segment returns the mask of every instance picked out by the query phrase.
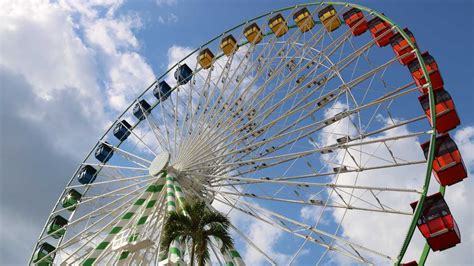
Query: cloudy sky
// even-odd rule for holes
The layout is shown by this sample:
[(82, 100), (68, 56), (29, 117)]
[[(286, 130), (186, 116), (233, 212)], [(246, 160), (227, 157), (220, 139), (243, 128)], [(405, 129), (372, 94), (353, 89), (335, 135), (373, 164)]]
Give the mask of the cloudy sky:
[[(251, 1), (239, 1), (153, 0), (126, 1), (111, 0), (69, 1), (3, 0), (0, 4), (0, 200), (0, 265), (23, 265), (29, 256), (33, 245), (54, 203), (77, 165), (121, 110), (172, 63), (200, 44), (229, 27), (267, 11), (297, 3), (300, 1), (284, 1), (276, 4), (268, 0), (256, 4)], [(472, 110), (474, 75), (472, 37), (474, 33), (473, 2), (459, 0), (444, 4), (440, 1), (391, 1), (383, 4), (372, 1), (363, 1), (366, 5), (383, 12), (401, 25), (408, 25), (417, 38), (436, 57), (449, 90), (454, 99), (463, 124), (454, 135), (462, 151), (465, 162), (471, 173), (474, 169), (474, 114)], [(474, 245), (473, 212), (472, 206), (474, 187), (472, 177), (448, 190), (447, 198), (463, 233), (463, 244), (446, 252), (432, 254), (429, 262), (442, 264), (454, 261), (459, 264), (472, 264), (472, 249)], [(288, 259), (283, 252), (272, 249), (272, 239), (278, 239), (280, 232), (273, 231), (264, 238), (260, 235), (266, 228), (258, 223), (249, 227), (249, 235), (281, 262)], [(257, 264), (263, 261), (249, 249), (245, 254)]]

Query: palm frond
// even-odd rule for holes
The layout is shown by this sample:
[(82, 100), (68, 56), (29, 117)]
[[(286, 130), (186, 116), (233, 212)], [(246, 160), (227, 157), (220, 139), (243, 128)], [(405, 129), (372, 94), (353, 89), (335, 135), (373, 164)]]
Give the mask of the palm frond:
[(218, 212), (214, 212), (209, 209), (204, 201), (194, 200), (184, 202), (178, 212), (170, 212), (167, 217), (163, 228), (163, 234), (160, 245), (163, 250), (168, 250), (170, 245), (174, 240), (178, 240), (184, 243), (191, 243), (195, 251), (195, 255), (197, 262), (201, 265), (210, 260), (209, 246), (212, 237), (218, 238), (222, 241), (222, 245), (221, 249), (223, 252), (229, 250), (233, 245), (233, 241), (228, 231), (230, 224), (229, 219), (224, 215)]

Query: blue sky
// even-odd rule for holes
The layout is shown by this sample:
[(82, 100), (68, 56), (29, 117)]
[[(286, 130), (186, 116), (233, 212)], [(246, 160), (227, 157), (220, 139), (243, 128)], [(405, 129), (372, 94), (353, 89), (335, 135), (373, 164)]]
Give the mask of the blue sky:
[[(78, 163), (126, 103), (166, 70), (173, 58), (172, 52), (184, 48), (195, 48), (228, 28), (266, 12), (307, 1), (217, 1), (177, 0), (84, 2), (80, 4), (69, 1), (49, 2), (39, 1), (12, 1), (0, 4), (0, 15), (7, 19), (0, 28), (0, 135), (1, 139), (0, 190), (0, 237), (7, 240), (0, 244), (0, 262), (4, 265), (23, 265), (32, 245), (52, 206)], [(422, 50), (427, 50), (436, 58), (448, 90), (454, 99), (462, 122), (458, 138), (465, 151), (464, 156), (469, 168), (473, 165), (474, 117), (471, 105), (474, 98), (474, 67), (473, 63), (474, 9), (472, 1), (394, 1), (360, 1), (359, 3), (384, 13), (402, 27), (409, 27), (414, 34)], [(461, 229), (466, 243), (474, 243), (473, 217), (472, 208), (467, 202), (471, 200), (472, 180), (468, 179), (463, 184), (448, 191), (448, 199), (459, 204), (456, 210), (463, 221)], [(443, 263), (455, 256), (458, 263), (473, 263), (468, 245), (464, 244), (446, 253), (435, 253), (433, 263)], [(285, 238), (280, 238), (280, 243), (273, 246), (275, 256), (285, 253)], [(255, 225), (254, 232), (266, 228)], [(310, 258), (299, 263), (311, 264)], [(123, 94), (123, 98), (111, 97)]]
[[(469, 84), (473, 84), (473, 57), (472, 53), (473, 19), (473, 3), (469, 1), (458, 0), (450, 2), (448, 6), (444, 1), (360, 1), (356, 2), (374, 9), (383, 12), (402, 27), (408, 27), (415, 35), (422, 49), (430, 52), (439, 63), (443, 76), (447, 82), (447, 88), (455, 99), (464, 124), (474, 124), (473, 117), (469, 115), (468, 104), (463, 104), (463, 100), (469, 101), (473, 99), (474, 95), (472, 90), (467, 89)], [(245, 21), (268, 11), (300, 3), (304, 3), (308, 1), (260, 1), (256, 3), (252, 1), (189, 1), (172, 4), (162, 4), (159, 8), (147, 1), (140, 0), (129, 3), (124, 6), (141, 13), (145, 25), (137, 34), (138, 38), (143, 40), (144, 44), (140, 51), (152, 66), (156, 73), (164, 71), (166, 67), (167, 56), (165, 51), (173, 45), (185, 46), (195, 48), (221, 32)], [(158, 16), (168, 17), (170, 13), (176, 15), (177, 19), (160, 25)]]

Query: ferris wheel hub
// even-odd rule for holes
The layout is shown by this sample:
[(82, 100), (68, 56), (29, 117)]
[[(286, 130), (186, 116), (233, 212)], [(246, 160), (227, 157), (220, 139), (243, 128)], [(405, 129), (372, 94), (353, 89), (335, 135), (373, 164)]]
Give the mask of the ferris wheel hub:
[(160, 172), (162, 172), (168, 165), (170, 159), (170, 155), (168, 152), (164, 151), (160, 153), (159, 153), (151, 163), (149, 167), (149, 174), (152, 176), (158, 176)]

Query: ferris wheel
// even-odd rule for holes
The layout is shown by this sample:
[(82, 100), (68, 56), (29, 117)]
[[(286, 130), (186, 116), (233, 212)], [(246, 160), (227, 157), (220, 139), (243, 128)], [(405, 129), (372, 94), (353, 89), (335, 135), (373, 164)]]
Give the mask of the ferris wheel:
[[(303, 256), (320, 265), (342, 258), (352, 263), (369, 264), (390, 263), (410, 265), (424, 264), (430, 250), (441, 251), (460, 243), (460, 232), (444, 198), (445, 187), (462, 181), (467, 175), (459, 150), (449, 134), (460, 122), (452, 99), (445, 88), (440, 70), (433, 56), (423, 50), (409, 30), (402, 28), (381, 13), (355, 4), (332, 2), (317, 2), (275, 10), (240, 24), (220, 34), (186, 56), (141, 93), (113, 123), (78, 167), (54, 206), (35, 245), (29, 264), (50, 265), (183, 265), (189, 262), (190, 250), (188, 244), (176, 242), (167, 250), (159, 250), (162, 228), (168, 212), (179, 210), (186, 199), (197, 198), (204, 200), (209, 209), (246, 217), (246, 221), (262, 223), (283, 232), (289, 257), (285, 263), (294, 264)], [(246, 259), (241, 250), (243, 246), (263, 256), (269, 264), (278, 264), (275, 258), (249, 236), (245, 223), (234, 222), (230, 227), (237, 244), (228, 252), (221, 252), (217, 240), (209, 248), (217, 264), (245, 265)], [(407, 262), (403, 259), (418, 229), (427, 242), (418, 262)], [(439, 193), (428, 195), (429, 184), (440, 186)], [(357, 233), (370, 227), (372, 238), (362, 237)], [(395, 245), (381, 246), (377, 239), (396, 241)]]

